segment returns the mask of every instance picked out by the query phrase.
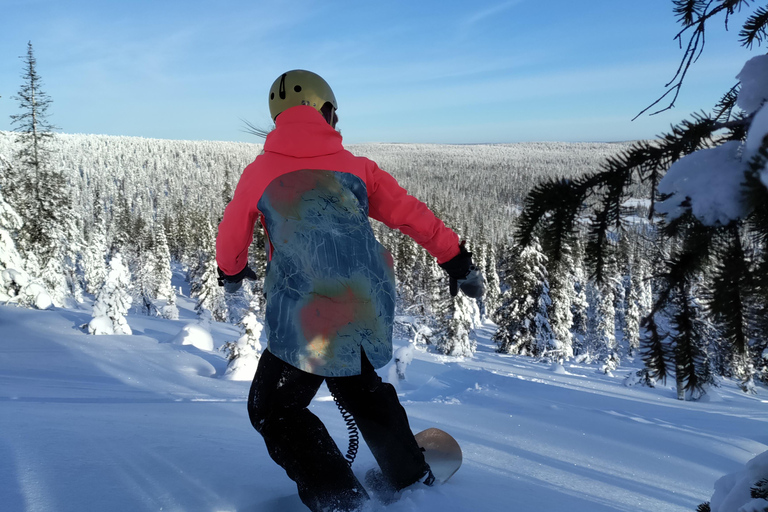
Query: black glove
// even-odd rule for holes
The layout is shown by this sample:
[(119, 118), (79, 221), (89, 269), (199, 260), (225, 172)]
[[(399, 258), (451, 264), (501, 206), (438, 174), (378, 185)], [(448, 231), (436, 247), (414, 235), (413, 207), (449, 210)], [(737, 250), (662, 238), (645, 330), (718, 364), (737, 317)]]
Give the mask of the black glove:
[(241, 288), (243, 279), (245, 278), (253, 280), (258, 280), (256, 273), (247, 265), (237, 274), (233, 276), (226, 275), (221, 269), (217, 267), (218, 275), (218, 285), (224, 287), (227, 293), (235, 293)]
[(478, 298), (482, 296), (484, 292), (484, 282), (483, 277), (479, 270), (472, 262), (471, 253), (467, 251), (463, 241), (460, 245), (460, 250), (459, 254), (450, 260), (440, 265), (448, 274), (450, 278), (450, 290), (451, 296), (456, 296), (459, 289), (466, 295), (471, 298)]

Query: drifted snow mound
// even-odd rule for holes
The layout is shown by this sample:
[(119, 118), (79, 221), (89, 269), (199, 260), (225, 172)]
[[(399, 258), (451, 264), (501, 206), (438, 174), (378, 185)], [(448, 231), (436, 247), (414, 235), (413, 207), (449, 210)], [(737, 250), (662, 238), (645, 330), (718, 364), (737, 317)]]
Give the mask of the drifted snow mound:
[(212, 337), (209, 331), (197, 323), (191, 323), (184, 326), (178, 334), (172, 339), (172, 343), (183, 345), (191, 345), (201, 350), (208, 351), (213, 351), (214, 345)]
[(711, 512), (762, 512), (768, 509), (768, 500), (760, 498), (752, 498), (751, 491), (758, 483), (768, 478), (768, 450), (749, 461), (746, 465), (744, 470), (726, 475), (718, 480), (715, 484), (715, 491), (710, 503)]
[(88, 325), (88, 333), (95, 335), (113, 335), (114, 331), (112, 321), (107, 317), (101, 316), (99, 317), (92, 318)]
[(406, 380), (406, 368), (413, 360), (415, 348), (413, 344), (409, 343), (409, 344), (398, 349), (394, 354), (396, 374), (399, 380)]
[(26, 306), (32, 306), (38, 309), (43, 310), (51, 308), (53, 304), (52, 298), (47, 291), (42, 285), (35, 281), (25, 272), (10, 268), (0, 271), (0, 302), (17, 302)]
[(257, 351), (250, 349), (250, 347), (243, 346), (239, 356), (231, 360), (223, 377), (225, 380), (240, 381), (249, 381), (253, 380), (258, 364), (260, 355)]
[(53, 303), (52, 299), (44, 287), (37, 283), (33, 282), (26, 286), (23, 292), (27, 297), (31, 298), (31, 303), (36, 308), (40, 310), (46, 310), (52, 307)]

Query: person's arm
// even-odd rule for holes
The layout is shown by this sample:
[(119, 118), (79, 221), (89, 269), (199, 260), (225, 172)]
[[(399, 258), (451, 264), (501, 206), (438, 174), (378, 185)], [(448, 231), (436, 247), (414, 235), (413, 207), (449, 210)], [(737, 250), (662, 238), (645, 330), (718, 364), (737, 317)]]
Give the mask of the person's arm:
[(445, 226), (423, 202), (408, 194), (406, 190), (400, 186), (392, 176), (371, 162), (372, 166), (369, 172), (368, 192), (369, 202), (369, 216), (382, 222), (390, 228), (399, 230), (410, 237), (437, 259), (438, 263), (445, 263), (459, 254), (459, 237), (455, 232)]
[(220, 224), (216, 241), (216, 257), (217, 263), (223, 274), (227, 276), (237, 276), (246, 269), (248, 260), (248, 249), (253, 239), (253, 230), (258, 217), (258, 213), (250, 189), (248, 177), (249, 173), (245, 171), (236, 188), (234, 196), (225, 209), (223, 218)]
[(373, 165), (372, 170), (372, 182), (369, 186), (369, 216), (382, 222), (391, 228), (396, 228), (412, 238), (436, 258), (441, 267), (448, 273), (450, 292), (454, 297), (460, 289), (468, 296), (474, 298), (481, 297), (484, 292), (484, 280), (479, 270), (472, 262), (472, 254), (465, 249), (463, 242), (459, 245), (459, 237), (431, 212), (425, 204), (407, 193), (392, 176)]

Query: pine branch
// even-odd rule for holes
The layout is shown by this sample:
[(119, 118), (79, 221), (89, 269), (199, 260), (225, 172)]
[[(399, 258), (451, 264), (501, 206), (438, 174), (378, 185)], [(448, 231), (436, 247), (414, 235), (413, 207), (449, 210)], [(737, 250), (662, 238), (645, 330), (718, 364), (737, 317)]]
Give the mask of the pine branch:
[(700, 18), (704, 13), (708, 4), (708, 0), (674, 0), (673, 3), (675, 6), (673, 12), (678, 18), (678, 22), (685, 26), (693, 25), (694, 21)]
[(719, 100), (714, 109), (714, 120), (718, 122), (728, 122), (730, 119), (738, 97), (738, 93), (740, 89), (740, 84), (736, 84)]
[(588, 193), (589, 187), (585, 187), (581, 180), (559, 179), (539, 185), (532, 190), (525, 199), (523, 212), (518, 221), (515, 237), (523, 247), (529, 245), (536, 234), (540, 233), (543, 240), (542, 247), (549, 261), (553, 265), (560, 261), (566, 249), (571, 243), (575, 233), (574, 225)]
[(710, 257), (713, 242), (713, 238), (717, 228), (704, 225), (689, 212), (664, 227), (663, 234), (670, 237), (683, 237), (682, 249), (665, 263), (666, 269), (659, 277), (660, 285), (657, 292), (657, 296), (649, 316), (659, 313), (669, 304), (674, 290), (688, 285), (696, 275), (702, 272)]
[(703, 394), (708, 375), (706, 358), (701, 348), (703, 334), (700, 327), (700, 321), (695, 307), (692, 303), (693, 299), (690, 296), (689, 287), (686, 283), (677, 288), (673, 302), (677, 310), (671, 320), (675, 332), (671, 337), (674, 342), (675, 364), (675, 371), (679, 383), (683, 381), (685, 391)]
[(722, 328), (722, 335), (735, 349), (737, 354), (746, 354), (749, 338), (749, 333), (747, 305), (754, 288), (749, 265), (744, 252), (738, 223), (734, 222), (718, 237), (721, 247), (716, 250), (717, 260), (713, 274), (711, 293), (707, 304), (710, 315)]
[(751, 498), (755, 499), (759, 499), (768, 500), (768, 478), (760, 480), (753, 485), (750, 490), (750, 494)]
[[(633, 121), (659, 104), (666, 98), (671, 95), (671, 99), (665, 107), (653, 112), (649, 115), (655, 115), (673, 108), (680, 93), (681, 89), (691, 65), (696, 62), (702, 53), (705, 45), (705, 32), (706, 24), (711, 18), (724, 12), (726, 30), (728, 26), (729, 17), (738, 10), (749, 5), (749, 0), (723, 0), (712, 9), (708, 10), (715, 2), (715, 0), (702, 1), (690, 0), (673, 0), (675, 7), (674, 11), (678, 16), (678, 20), (684, 27), (675, 37), (682, 49), (684, 35), (691, 30), (684, 52), (677, 70), (673, 77), (665, 86), (666, 91), (656, 100), (635, 116)], [(765, 34), (760, 32), (761, 36)]]
[(768, 23), (768, 8), (764, 7), (759, 7), (747, 20), (744, 24), (742, 29), (739, 34), (741, 46), (751, 49), (755, 41), (760, 46), (767, 35)]
[(670, 373), (668, 366), (668, 352), (664, 341), (668, 334), (666, 333), (661, 333), (653, 315), (650, 315), (643, 320), (643, 326), (645, 327), (648, 337), (644, 339), (641, 354), (643, 360), (649, 377), (666, 384), (666, 380)]

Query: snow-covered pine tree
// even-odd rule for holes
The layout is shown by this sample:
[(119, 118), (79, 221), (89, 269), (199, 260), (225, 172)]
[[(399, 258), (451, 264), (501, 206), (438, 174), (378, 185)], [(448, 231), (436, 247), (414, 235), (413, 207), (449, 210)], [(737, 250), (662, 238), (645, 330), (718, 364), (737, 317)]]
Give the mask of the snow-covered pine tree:
[(91, 294), (95, 295), (101, 288), (107, 275), (107, 269), (106, 260), (108, 248), (106, 222), (105, 213), (101, 201), (100, 195), (97, 189), (94, 199), (93, 206), (93, 225), (89, 231), (89, 235), (82, 254), (86, 287), (86, 291)]
[(133, 274), (135, 283), (134, 289), (136, 302), (140, 306), (142, 313), (152, 316), (158, 315), (159, 312), (155, 304), (155, 298), (157, 297), (158, 279), (157, 271), (159, 266), (154, 245), (154, 234), (151, 226), (144, 221), (141, 217), (137, 216), (133, 231), (138, 235), (131, 246), (131, 266), (134, 270)]
[(711, 372), (707, 350), (706, 328), (701, 319), (701, 307), (693, 297), (691, 290), (683, 289), (677, 289), (674, 294), (668, 307), (671, 311), (670, 327), (671, 327), (670, 337), (674, 351), (676, 380), (678, 399), (684, 400), (688, 397), (695, 400), (704, 395), (707, 387), (713, 383), (713, 377)]
[(640, 331), (641, 311), (639, 302), (641, 282), (638, 273), (634, 267), (630, 267), (630, 272), (626, 278), (628, 282), (628, 291), (626, 299), (625, 316), (625, 321), (623, 331), (623, 338), (627, 346), (628, 355), (633, 356), (637, 353), (639, 346)]
[(213, 226), (209, 220), (202, 223), (201, 244), (199, 251), (199, 262), (195, 276), (191, 284), (191, 291), (192, 297), (197, 299), (196, 311), (201, 318), (205, 311), (209, 312), (213, 321), (225, 322), (229, 319), (223, 287), (218, 285), (218, 269), (215, 257), (215, 234)]
[(407, 307), (415, 303), (415, 299), (419, 292), (418, 287), (418, 259), (417, 244), (409, 237), (400, 233), (395, 233), (391, 240), (396, 242), (396, 246), (394, 255), (395, 267), (395, 271), (398, 293), (398, 297), (402, 306)]
[(753, 379), (755, 368), (762, 354), (752, 353), (752, 346), (757, 340), (760, 320), (752, 314), (765, 309), (760, 306), (755, 288), (757, 282), (750, 268), (750, 262), (743, 246), (741, 231), (738, 225), (733, 225), (727, 235), (729, 240), (719, 249), (712, 273), (711, 288), (707, 298), (708, 312), (719, 328), (720, 334), (729, 347), (732, 374), (741, 381), (741, 386), (745, 391), (754, 389)]
[(134, 221), (128, 198), (125, 194), (120, 194), (112, 206), (112, 215), (111, 232), (109, 237), (111, 241), (110, 253), (118, 252), (125, 253), (132, 250), (132, 241), (136, 239), (137, 235), (134, 231)]
[(594, 282), (590, 284), (590, 291), (588, 295), (592, 300), (590, 311), (589, 328), (587, 336), (590, 349), (590, 358), (599, 356), (603, 361), (602, 369), (606, 374), (617, 368), (619, 359), (615, 334), (615, 301), (614, 297), (615, 281), (612, 280), (603, 285)]
[(8, 203), (4, 199), (2, 193), (2, 189), (0, 189), (0, 271), (8, 269), (13, 269), (21, 272), (24, 268), (23, 261), (16, 247), (14, 235), (22, 227), (22, 219)]
[(486, 313), (487, 317), (492, 317), (500, 305), (501, 295), (500, 282), (497, 267), (497, 257), (495, 244), (490, 243), (487, 248), (485, 260), (485, 265), (484, 274), (486, 281), (486, 291), (485, 295)]
[(31, 306), (41, 309), (48, 309), (52, 304), (52, 300), (45, 288), (40, 282), (30, 276), (25, 270), (25, 263), (21, 255), (16, 249), (14, 235), (22, 225), (22, 219), (3, 198), (0, 188), (0, 302), (13, 302), (26, 307)]
[(493, 340), (499, 345), (498, 351), (503, 353), (539, 356), (544, 355), (547, 350), (555, 349), (554, 336), (549, 320), (549, 311), (551, 304), (546, 266), (547, 260), (541, 249), (537, 239), (533, 238), (523, 250), (516, 262), (512, 259), (507, 261), (515, 266), (505, 269), (505, 278), (509, 287), (503, 296), (503, 303), (496, 315), (497, 330)]
[(448, 278), (444, 271), (440, 268), (435, 258), (430, 255), (427, 251), (422, 251), (422, 266), (425, 270), (423, 273), (422, 285), (424, 298), (422, 302), (424, 306), (422, 309), (424, 315), (428, 317), (438, 314), (439, 309), (439, 305), (443, 297), (445, 297), (445, 290), (448, 289)]
[(577, 240), (573, 247), (572, 258), (573, 256), (573, 274), (574, 294), (572, 297), (571, 308), (573, 320), (572, 328), (572, 332), (574, 336), (574, 351), (578, 352), (583, 345), (588, 331), (589, 307), (589, 303), (587, 297), (588, 281), (583, 264), (583, 257), (581, 245)]
[(47, 120), (51, 99), (41, 88), (42, 82), (36, 68), (36, 60), (30, 41), (24, 61), (23, 83), (16, 98), (23, 113), (11, 116), (20, 149), (16, 155), (17, 164), (14, 168), (14, 192), (9, 200), (23, 220), (23, 225), (20, 230), (17, 247), (29, 262), (32, 253), (36, 261), (35, 272), (47, 286), (55, 303), (61, 305), (76, 286), (74, 255), (79, 252), (75, 246), (80, 238), (73, 213), (69, 184), (62, 171), (56, 170), (51, 164), (49, 147), (54, 128)]
[(19, 295), (21, 286), (18, 282), (19, 278), (24, 279), (24, 268), (23, 261), (15, 246), (14, 234), (21, 228), (22, 222), (21, 218), (3, 198), (0, 188), (0, 302), (10, 301)]
[(552, 272), (549, 274), (551, 286), (550, 290), (551, 304), (549, 316), (554, 338), (553, 343), (554, 347), (548, 351), (548, 357), (562, 364), (565, 361), (573, 357), (573, 313), (572, 308), (576, 293), (574, 281), (573, 257), (567, 253), (561, 260), (554, 263)]
[(253, 301), (249, 310), (238, 325), (243, 329), (244, 334), (235, 342), (228, 342), (222, 348), (227, 355), (228, 363), (225, 378), (230, 380), (247, 381), (252, 380), (255, 373), (259, 358), (263, 350), (260, 339), (263, 327), (257, 316), (259, 309), (258, 303)]
[(123, 263), (121, 253), (115, 253), (110, 260), (109, 272), (105, 281), (97, 296), (93, 309), (93, 317), (88, 326), (89, 333), (98, 335), (107, 334), (132, 334), (132, 331), (125, 317), (132, 303), (132, 298), (128, 291), (131, 280), (130, 271)]
[(176, 294), (172, 284), (172, 279), (171, 258), (164, 227), (161, 223), (157, 223), (154, 228), (154, 259), (156, 265), (154, 273), (156, 277), (156, 297), (161, 303), (158, 307), (160, 313), (163, 318), (170, 319), (178, 319), (178, 310), (175, 299)]
[(475, 353), (477, 346), (476, 340), (471, 335), (473, 314), (478, 310), (474, 299), (470, 299), (460, 292), (445, 303), (445, 309), (440, 316), (439, 330), (436, 339), (436, 347), (439, 352), (448, 355), (460, 357), (470, 357)]

